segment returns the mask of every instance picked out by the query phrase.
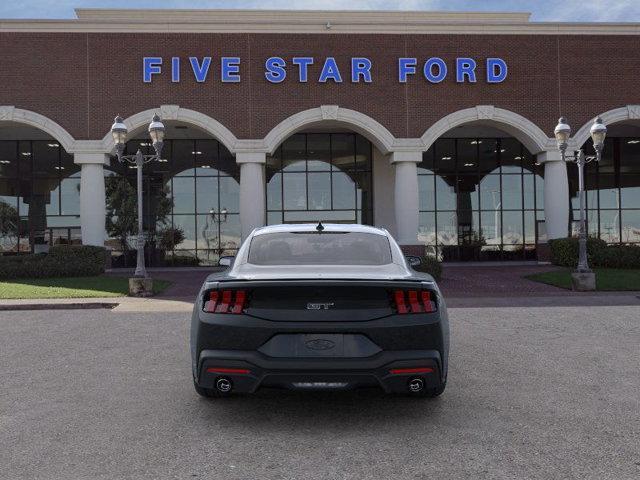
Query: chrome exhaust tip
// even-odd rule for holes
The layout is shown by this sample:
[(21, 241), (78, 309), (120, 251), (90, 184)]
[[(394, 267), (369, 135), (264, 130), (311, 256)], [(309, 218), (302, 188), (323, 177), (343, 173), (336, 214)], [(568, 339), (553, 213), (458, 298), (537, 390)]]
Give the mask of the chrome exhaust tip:
[(233, 386), (231, 380), (227, 378), (223, 377), (221, 377), (216, 380), (216, 384), (215, 384), (218, 391), (222, 393), (227, 393), (231, 391)]
[(410, 392), (415, 393), (421, 392), (424, 388), (424, 383), (423, 379), (419, 378), (414, 378), (409, 381), (408, 386)]

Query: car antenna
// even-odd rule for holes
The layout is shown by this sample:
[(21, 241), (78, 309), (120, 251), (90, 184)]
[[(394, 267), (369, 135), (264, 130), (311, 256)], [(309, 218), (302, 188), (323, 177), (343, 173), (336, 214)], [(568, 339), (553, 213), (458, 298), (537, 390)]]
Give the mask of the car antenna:
[(320, 220), (317, 226), (316, 225), (316, 230), (320, 233), (324, 230), (324, 226), (322, 224)]

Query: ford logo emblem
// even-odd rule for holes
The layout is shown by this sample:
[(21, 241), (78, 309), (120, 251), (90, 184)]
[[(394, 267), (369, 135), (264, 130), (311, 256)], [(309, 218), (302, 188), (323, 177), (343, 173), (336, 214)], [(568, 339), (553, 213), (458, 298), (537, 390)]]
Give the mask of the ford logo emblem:
[(307, 348), (313, 350), (328, 350), (334, 348), (335, 344), (334, 342), (329, 340), (323, 339), (315, 339), (304, 342)]

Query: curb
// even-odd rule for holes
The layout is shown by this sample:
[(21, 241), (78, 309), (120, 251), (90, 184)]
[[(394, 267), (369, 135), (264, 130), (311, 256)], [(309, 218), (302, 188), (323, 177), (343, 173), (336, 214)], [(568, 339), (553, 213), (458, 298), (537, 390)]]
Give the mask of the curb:
[(48, 303), (18, 304), (0, 304), (0, 311), (17, 311), (40, 310), (68, 310), (91, 309), (112, 309), (118, 306), (120, 303), (112, 302), (86, 302), (84, 303), (54, 303), (46, 304)]

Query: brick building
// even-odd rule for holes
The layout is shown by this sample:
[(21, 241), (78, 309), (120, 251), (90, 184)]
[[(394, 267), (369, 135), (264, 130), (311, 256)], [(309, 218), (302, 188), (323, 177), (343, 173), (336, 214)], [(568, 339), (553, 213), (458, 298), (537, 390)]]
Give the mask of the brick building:
[[(599, 114), (609, 130), (602, 163), (587, 167), (588, 231), (612, 243), (640, 243), (640, 98), (636, 82), (640, 75), (640, 26), (636, 24), (535, 23), (524, 13), (488, 13), (129, 10), (78, 10), (74, 20), (0, 20), (0, 253), (39, 251), (56, 243), (106, 244), (113, 252), (115, 265), (126, 264), (128, 235), (117, 231), (118, 218), (124, 218), (136, 171), (116, 161), (110, 127), (117, 113), (129, 128), (128, 152), (151, 151), (146, 128), (154, 112), (160, 115), (167, 129), (162, 161), (144, 166), (145, 223), (150, 235), (149, 256), (152, 262), (213, 264), (221, 254), (232, 253), (251, 228), (269, 223), (324, 221), (372, 224), (388, 228), (407, 249), (426, 249), (446, 260), (533, 259), (541, 242), (573, 233), (578, 216), (576, 168), (561, 161), (552, 133), (559, 116), (566, 116), (574, 131), (570, 148), (591, 151), (588, 128)], [(183, 232), (184, 240), (172, 245), (174, 228)]]

